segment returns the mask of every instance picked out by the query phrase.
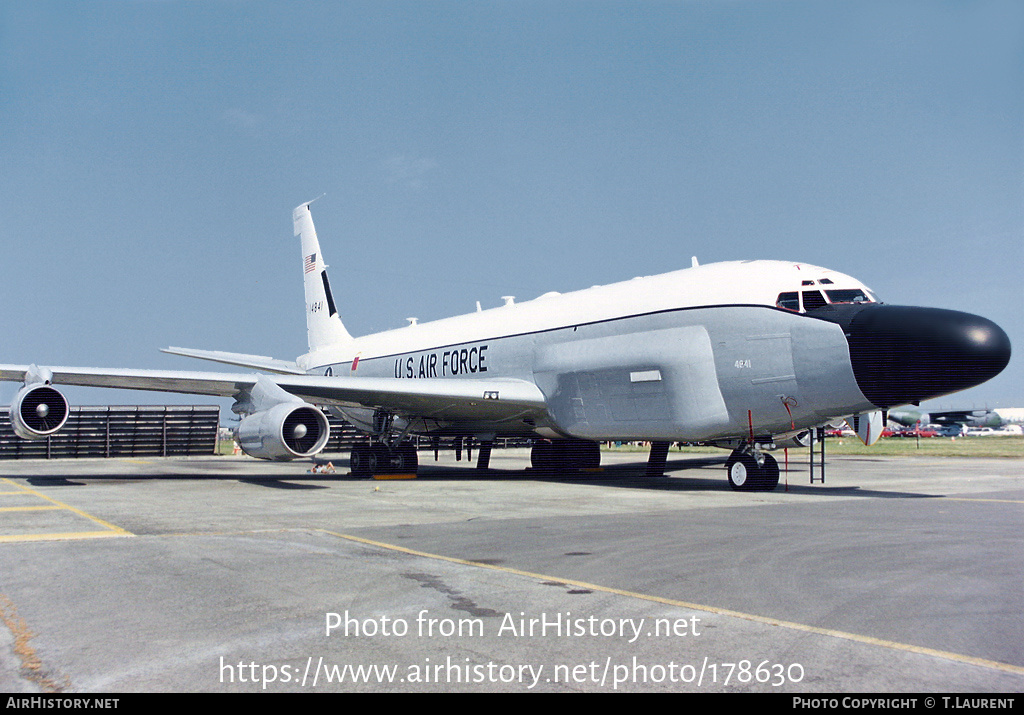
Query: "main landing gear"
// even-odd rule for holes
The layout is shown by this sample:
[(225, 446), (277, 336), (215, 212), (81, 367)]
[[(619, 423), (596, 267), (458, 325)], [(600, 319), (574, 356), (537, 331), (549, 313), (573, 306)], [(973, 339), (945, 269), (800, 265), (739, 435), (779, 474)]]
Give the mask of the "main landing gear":
[(777, 461), (770, 455), (745, 445), (733, 451), (726, 463), (726, 467), (729, 483), (732, 489), (740, 491), (772, 491), (778, 486), (780, 471)]
[(377, 443), (370, 445), (358, 445), (353, 447), (350, 454), (350, 465), (351, 473), (355, 476), (367, 477), (380, 474), (415, 474), (418, 467), (418, 457), (416, 448), (412, 442), (403, 442), (394, 448), (382, 443)]
[(599, 443), (586, 440), (557, 440), (537, 439), (531, 451), (531, 464), (534, 470), (547, 473), (574, 471), (599, 468), (601, 456)]

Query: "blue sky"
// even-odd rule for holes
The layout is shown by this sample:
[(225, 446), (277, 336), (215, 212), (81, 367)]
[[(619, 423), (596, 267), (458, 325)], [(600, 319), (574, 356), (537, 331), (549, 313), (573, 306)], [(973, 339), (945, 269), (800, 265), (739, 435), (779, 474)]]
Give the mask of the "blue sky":
[[(388, 2), (11, 2), (0, 5), (0, 238), (2, 253), (0, 362), (196, 369), (219, 368), (156, 352), (167, 344), (291, 357), (306, 351), (300, 259), (289, 216), (293, 206), (327, 192), (312, 209), (343, 317), (355, 335), (401, 326), (408, 315), (423, 321), (500, 304), (502, 294), (528, 298), (687, 267), (694, 253), (703, 262), (774, 257), (822, 265), (857, 276), (888, 302), (960, 309), (990, 317), (1006, 329), (1019, 353), (1024, 345), (1024, 5), (1018, 2)], [(937, 402), (947, 406), (1024, 406), (1024, 369), (1018, 353), (1002, 375), (981, 387)], [(78, 403), (164, 401), (164, 395), (68, 391)]]

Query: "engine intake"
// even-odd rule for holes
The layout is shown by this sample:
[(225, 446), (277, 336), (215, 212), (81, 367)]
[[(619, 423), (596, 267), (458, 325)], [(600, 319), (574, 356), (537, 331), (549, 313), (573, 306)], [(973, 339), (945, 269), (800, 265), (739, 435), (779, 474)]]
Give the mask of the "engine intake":
[(24, 386), (16, 395), (10, 409), (10, 419), (14, 432), (23, 439), (34, 440), (44, 439), (58, 431), (66, 423), (69, 413), (69, 407), (67, 401), (59, 391), (45, 383)]
[(305, 403), (287, 402), (248, 416), (239, 423), (236, 434), (241, 450), (256, 458), (275, 460), (286, 460), (313, 456), (326, 446), (330, 432), (329, 423), (322, 410)]

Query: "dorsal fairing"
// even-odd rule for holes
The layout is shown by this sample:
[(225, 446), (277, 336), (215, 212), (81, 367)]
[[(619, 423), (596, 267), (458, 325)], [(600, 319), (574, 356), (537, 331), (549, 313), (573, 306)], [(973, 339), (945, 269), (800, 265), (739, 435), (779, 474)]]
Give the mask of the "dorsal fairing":
[(294, 235), (300, 237), (306, 310), (308, 346), (311, 353), (327, 348), (344, 346), (351, 343), (353, 339), (344, 326), (340, 318), (327, 274), (309, 207), (312, 202), (305, 202), (293, 210)]

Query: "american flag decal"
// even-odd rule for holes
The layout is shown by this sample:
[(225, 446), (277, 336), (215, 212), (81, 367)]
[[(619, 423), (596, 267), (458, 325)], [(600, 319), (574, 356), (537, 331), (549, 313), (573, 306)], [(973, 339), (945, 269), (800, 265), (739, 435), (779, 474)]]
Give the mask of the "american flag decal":
[(316, 262), (316, 255), (315, 253), (305, 257), (304, 262), (304, 273), (312, 272), (315, 268)]

